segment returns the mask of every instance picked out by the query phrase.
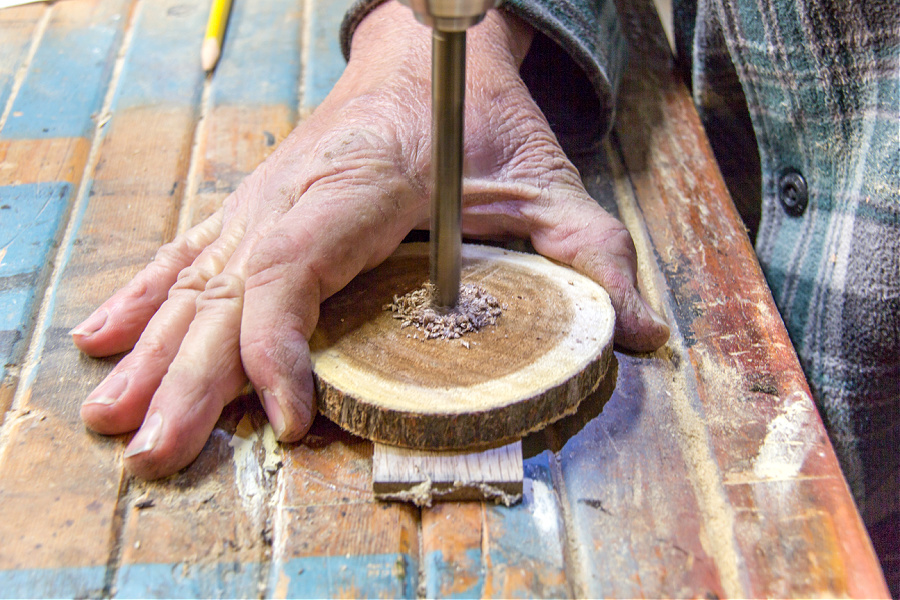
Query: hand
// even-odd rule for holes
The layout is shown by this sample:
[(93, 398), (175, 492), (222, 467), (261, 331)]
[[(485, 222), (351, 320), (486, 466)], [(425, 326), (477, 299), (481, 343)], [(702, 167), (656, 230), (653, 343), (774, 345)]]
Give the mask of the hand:
[[(133, 349), (87, 399), (80, 410), (87, 427), (108, 435), (139, 429), (125, 451), (127, 469), (143, 479), (166, 476), (189, 464), (201, 451), (223, 409), (250, 381), (258, 392), (279, 441), (299, 441), (311, 425), (316, 408), (307, 341), (316, 326), (320, 302), (346, 285), (355, 275), (384, 261), (412, 228), (427, 227), (430, 192), (430, 31), (415, 22), (409, 10), (393, 2), (380, 6), (361, 23), (353, 39), (352, 58), (332, 93), (226, 201), (219, 212), (163, 247), (151, 263), (72, 332), (75, 344), (88, 355), (105, 356)], [(584, 272), (606, 287), (617, 311), (616, 342), (634, 350), (652, 350), (666, 342), (668, 329), (637, 292), (635, 249), (626, 229), (591, 200), (517, 73), (531, 40), (531, 29), (513, 17), (492, 10), (483, 24), (469, 31), (469, 47), (463, 228), (466, 235), (489, 238), (527, 236), (538, 251)]]

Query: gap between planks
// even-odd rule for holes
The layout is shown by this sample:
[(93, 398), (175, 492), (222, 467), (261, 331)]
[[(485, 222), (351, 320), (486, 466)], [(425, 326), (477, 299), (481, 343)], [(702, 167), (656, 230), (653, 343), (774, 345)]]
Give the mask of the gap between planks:
[(211, 109), (211, 85), (215, 70), (213, 69), (204, 80), (200, 103), (200, 111), (194, 131), (188, 170), (186, 177), (186, 184), (179, 212), (176, 230), (176, 236), (183, 234), (194, 225), (194, 208), (202, 174), (202, 165), (207, 140), (206, 135), (208, 127), (208, 119)]

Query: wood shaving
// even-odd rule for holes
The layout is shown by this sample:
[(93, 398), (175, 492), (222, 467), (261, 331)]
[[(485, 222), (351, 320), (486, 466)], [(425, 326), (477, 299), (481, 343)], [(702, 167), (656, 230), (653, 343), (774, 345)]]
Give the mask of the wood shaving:
[(434, 305), (434, 285), (427, 281), (423, 286), (402, 296), (395, 295), (392, 302), (384, 305), (384, 311), (392, 311), (394, 319), (400, 320), (400, 328), (412, 326), (424, 334), (424, 339), (456, 339), (468, 333), (477, 331), (487, 326), (496, 324), (497, 319), (501, 316), (503, 308), (498, 300), (478, 284), (461, 284), (458, 303), (450, 310), (442, 310)]

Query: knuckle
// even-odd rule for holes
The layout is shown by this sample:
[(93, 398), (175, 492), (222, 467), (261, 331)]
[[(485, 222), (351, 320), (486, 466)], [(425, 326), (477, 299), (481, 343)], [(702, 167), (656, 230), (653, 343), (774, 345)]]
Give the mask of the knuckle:
[(175, 283), (172, 287), (170, 292), (187, 291), (198, 293), (202, 292), (206, 288), (208, 281), (215, 275), (211, 271), (195, 263), (181, 270), (178, 275)]
[(155, 337), (144, 339), (142, 338), (134, 353), (143, 359), (154, 363), (170, 361), (177, 348), (173, 349), (172, 345), (161, 338)]
[(209, 302), (217, 300), (231, 300), (242, 297), (244, 292), (244, 284), (243, 279), (236, 275), (229, 273), (221, 273), (209, 279), (203, 291), (198, 298), (198, 302)]
[(615, 222), (608, 230), (602, 242), (609, 253), (625, 256), (636, 256), (636, 248), (631, 234), (625, 226), (619, 222)]

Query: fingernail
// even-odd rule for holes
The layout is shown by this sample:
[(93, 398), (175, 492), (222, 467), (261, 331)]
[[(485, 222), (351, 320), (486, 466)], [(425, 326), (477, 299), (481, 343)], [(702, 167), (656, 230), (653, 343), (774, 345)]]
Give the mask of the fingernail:
[(264, 407), (270, 421), (270, 423), (275, 433), (276, 439), (281, 438), (285, 431), (285, 424), (283, 412), (274, 394), (270, 391), (264, 389), (262, 392)]
[(108, 312), (105, 310), (98, 310), (84, 321), (69, 332), (70, 335), (75, 336), (90, 336), (103, 328), (108, 318)]
[(649, 313), (653, 321), (659, 325), (664, 328), (669, 329), (669, 325), (668, 324), (663, 317), (659, 315), (656, 311), (650, 308)]
[(124, 372), (120, 372), (112, 375), (103, 382), (90, 394), (83, 404), (86, 405), (90, 404), (111, 405), (117, 402), (127, 387), (128, 383), (128, 374)]
[(671, 334), (671, 329), (665, 319), (661, 316), (645, 301), (645, 306), (649, 315), (654, 323), (657, 325), (660, 331), (659, 337), (655, 344), (661, 345), (664, 344)]
[(162, 422), (162, 418), (159, 412), (155, 412), (148, 416), (141, 428), (132, 440), (125, 452), (123, 457), (128, 458), (152, 450), (156, 445), (161, 430)]

